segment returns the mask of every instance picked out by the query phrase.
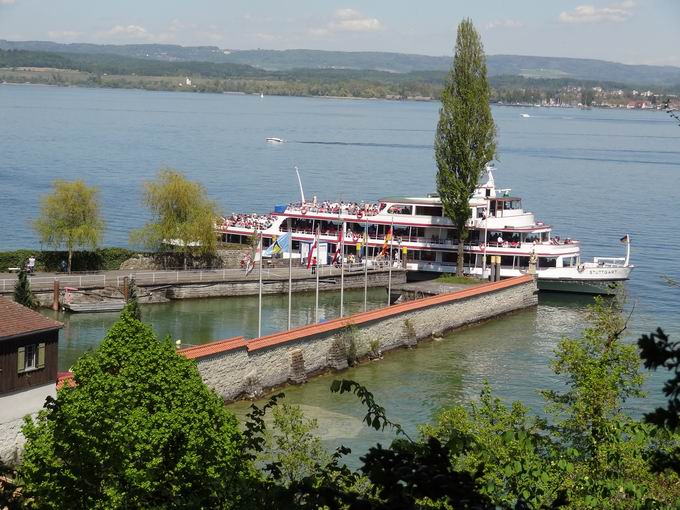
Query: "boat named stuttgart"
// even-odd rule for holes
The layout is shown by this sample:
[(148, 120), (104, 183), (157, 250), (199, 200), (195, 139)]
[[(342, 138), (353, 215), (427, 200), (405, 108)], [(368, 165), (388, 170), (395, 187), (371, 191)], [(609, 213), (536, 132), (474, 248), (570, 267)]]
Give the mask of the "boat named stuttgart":
[[(224, 219), (217, 229), (224, 241), (248, 244), (253, 233), (261, 233), (266, 247), (284, 235), (292, 242), (289, 250), (304, 262), (315, 243), (325, 243), (325, 260), (318, 260), (319, 264), (330, 263), (342, 246), (342, 260), (353, 259), (369, 264), (389, 260), (412, 271), (455, 273), (458, 243), (457, 230), (444, 212), (441, 201), (435, 194), (424, 197), (387, 197), (374, 204), (305, 200), (277, 207), (274, 213), (266, 215), (234, 215)], [(533, 213), (523, 209), (521, 198), (510, 195), (510, 189), (496, 188), (492, 165), (486, 167), (486, 182), (477, 187), (470, 201), (471, 214), (468, 224), (470, 234), (464, 245), (464, 272), (470, 276), (488, 277), (491, 257), (500, 257), (500, 277), (511, 277), (526, 274), (532, 259), (536, 264), (539, 289), (553, 291), (598, 294), (612, 294), (621, 283), (629, 278), (634, 266), (630, 264), (630, 239), (627, 234), (621, 240), (625, 245), (625, 257), (596, 257), (590, 261), (582, 260), (580, 241), (554, 235), (551, 226), (537, 220)]]

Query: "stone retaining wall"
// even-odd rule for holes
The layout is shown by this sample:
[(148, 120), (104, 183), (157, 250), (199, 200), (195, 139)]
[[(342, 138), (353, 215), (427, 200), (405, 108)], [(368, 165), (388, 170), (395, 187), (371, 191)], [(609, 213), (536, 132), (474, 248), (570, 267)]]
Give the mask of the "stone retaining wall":
[(348, 345), (353, 342), (358, 358), (367, 357), (377, 347), (383, 351), (405, 346), (413, 346), (420, 340), (469, 324), (477, 322), (537, 304), (537, 290), (535, 278), (529, 275), (493, 283), (485, 284), (452, 293), (429, 297), (300, 328), (248, 341), (240, 337), (184, 349), (178, 352), (191, 359), (196, 359), (199, 371), (204, 381), (227, 401), (259, 396), (267, 390), (286, 383), (301, 383), (310, 376), (330, 369), (339, 370), (348, 367)]
[[(259, 284), (258, 280), (240, 280), (221, 283), (173, 285), (165, 290), (165, 296), (169, 299), (185, 299), (250, 295), (258, 295)], [(264, 279), (263, 284), (262, 294), (284, 294), (288, 292), (288, 279), (268, 280)], [(294, 278), (292, 282), (292, 292), (305, 292), (316, 291), (316, 278)], [(344, 289), (350, 289), (364, 288), (365, 280), (363, 272), (344, 274)], [(329, 291), (340, 290), (340, 275), (336, 276), (324, 276), (319, 278), (319, 291)], [(387, 271), (368, 273), (368, 287), (387, 287), (389, 276)], [(406, 283), (406, 271), (400, 270), (392, 272), (392, 285)]]

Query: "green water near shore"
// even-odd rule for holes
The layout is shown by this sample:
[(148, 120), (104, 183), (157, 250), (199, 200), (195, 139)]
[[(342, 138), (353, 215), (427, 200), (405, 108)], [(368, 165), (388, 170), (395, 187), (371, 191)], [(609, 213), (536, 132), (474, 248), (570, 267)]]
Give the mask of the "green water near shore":
[[(356, 452), (347, 461), (355, 464), (359, 455), (377, 442), (388, 444), (393, 437), (392, 431), (376, 432), (361, 423), (365, 410), (354, 396), (330, 394), (329, 388), (332, 381), (338, 378), (354, 379), (367, 386), (392, 420), (401, 424), (409, 434), (416, 434), (418, 425), (432, 420), (443, 407), (470, 402), (477, 398), (485, 380), (489, 381), (495, 393), (506, 401), (521, 400), (535, 412), (540, 413), (542, 408), (541, 389), (559, 389), (564, 383), (550, 370), (550, 361), (561, 337), (579, 334), (586, 322), (587, 306), (592, 303), (592, 297), (541, 293), (538, 306), (499, 317), (483, 323), (451, 332), (439, 340), (422, 342), (415, 349), (400, 349), (386, 353), (382, 360), (362, 364), (341, 373), (320, 375), (299, 386), (288, 386), (283, 389), (285, 401), (301, 406), (307, 416), (316, 419), (319, 425), (317, 432), (330, 450), (342, 444)], [(240, 335), (250, 338), (257, 336), (257, 296), (176, 301), (157, 305), (145, 305), (142, 309), (144, 321), (152, 325), (157, 335), (182, 339), (184, 345), (197, 344)], [(60, 370), (67, 370), (82, 353), (98, 345), (119, 314), (68, 314), (44, 311), (65, 323), (60, 340)], [(286, 295), (263, 296), (263, 335), (286, 329), (288, 304)], [(627, 402), (627, 410), (636, 417), (662, 403), (660, 388), (665, 374), (651, 375), (647, 382), (649, 398)], [(315, 293), (293, 294), (292, 325), (297, 326), (314, 322)], [(320, 293), (320, 319), (327, 320), (339, 316), (339, 292)], [(352, 290), (345, 293), (345, 307), (347, 315), (363, 310), (363, 290)], [(384, 289), (368, 289), (368, 309), (384, 306), (387, 297)], [(236, 402), (228, 406), (239, 418), (245, 418), (251, 402)], [(632, 332), (625, 340), (634, 341), (636, 333)]]
[[(158, 337), (170, 336), (173, 340), (181, 339), (184, 346), (202, 344), (217, 340), (243, 335), (247, 338), (257, 337), (258, 319), (258, 296), (237, 297), (178, 300), (167, 303), (142, 306), (143, 321), (152, 326)], [(78, 357), (88, 350), (96, 347), (104, 337), (106, 332), (119, 317), (119, 313), (74, 314), (41, 309), (41, 312), (64, 323), (64, 328), (60, 334), (59, 353), (59, 371), (68, 370)], [(284, 295), (263, 295), (262, 318), (262, 334), (266, 335), (286, 329), (288, 318), (288, 296)], [(293, 327), (314, 323), (315, 293), (295, 293), (292, 300), (291, 323)], [(339, 292), (320, 292), (319, 297), (319, 317), (321, 321), (339, 317), (340, 301)], [(350, 290), (345, 292), (345, 315), (363, 311), (364, 290)], [(373, 309), (385, 305), (387, 301), (386, 288), (369, 288), (367, 294), (368, 309)]]

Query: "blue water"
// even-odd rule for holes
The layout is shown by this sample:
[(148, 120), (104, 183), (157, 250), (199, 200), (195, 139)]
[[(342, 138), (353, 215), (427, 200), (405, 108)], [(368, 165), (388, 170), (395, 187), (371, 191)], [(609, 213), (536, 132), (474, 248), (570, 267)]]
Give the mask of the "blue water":
[[(432, 144), (438, 113), (438, 103), (221, 95), (0, 85), (0, 212), (0, 250), (40, 246), (30, 224), (39, 212), (39, 196), (49, 191), (52, 179), (81, 179), (100, 188), (106, 226), (105, 245), (126, 246), (130, 230), (142, 225), (147, 215), (141, 204), (142, 184), (163, 167), (174, 167), (201, 182), (223, 211), (272, 211), (273, 206), (297, 198), (298, 192), (293, 166), (299, 166), (307, 194), (346, 200), (374, 200), (386, 195), (434, 192), (435, 167)], [(680, 128), (662, 112), (493, 107), (499, 134), (497, 183), (524, 198), (524, 206), (555, 227), (558, 235), (582, 240), (585, 256), (623, 256), (623, 246), (617, 241), (625, 232), (631, 235), (636, 268), (628, 285), (629, 341), (661, 325), (678, 339), (680, 289), (665, 285), (664, 274), (680, 280), (678, 230), (680, 195)], [(483, 377), (488, 377), (503, 396), (538, 403), (536, 389), (557, 384), (547, 364), (557, 340), (582, 328), (586, 299), (543, 296), (538, 309), (452, 335), (446, 347), (441, 343), (394, 355), (395, 360), (360, 368), (352, 375), (367, 380), (399, 419), (412, 426), (429, 417), (441, 405), (476, 395)], [(336, 400), (327, 398), (325, 378), (290, 391), (290, 398), (309, 404), (310, 399), (330, 413)], [(656, 374), (647, 385), (654, 397), (633, 412), (662, 401), (659, 390), (664, 374)], [(186, 323), (168, 331), (163, 312), (156, 312), (159, 331), (186, 337)], [(225, 331), (209, 325), (198, 330), (240, 335), (236, 322)], [(270, 135), (287, 140), (281, 146), (264, 143)], [(393, 393), (402, 376), (413, 385)], [(69, 347), (80, 340), (68, 337)], [(74, 327), (82, 336), (88, 332)]]

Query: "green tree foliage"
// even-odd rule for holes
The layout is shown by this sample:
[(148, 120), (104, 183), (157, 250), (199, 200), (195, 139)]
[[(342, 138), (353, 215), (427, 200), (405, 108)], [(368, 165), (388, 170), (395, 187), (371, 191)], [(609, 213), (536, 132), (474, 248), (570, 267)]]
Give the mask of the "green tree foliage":
[(480, 37), (469, 18), (459, 24), (452, 69), (447, 78), (441, 97), (442, 104), (435, 139), (435, 155), (438, 169), (437, 178), (437, 188), (444, 210), (457, 228), (458, 238), (457, 275), (463, 276), (464, 244), (468, 234), (465, 224), (470, 216), (469, 200), (473, 193), (486, 163), (494, 159), (496, 147), (496, 130), (489, 105), (490, 91), (487, 79), (486, 60)]
[(49, 403), (34, 422), (28, 417), (22, 430), (27, 439), (20, 475), (25, 482), (24, 492), (35, 501), (37, 508), (241, 508), (239, 489), (248, 472), (248, 464), (242, 457), (242, 436), (238, 431), (235, 417), (225, 408), (221, 399), (204, 385), (193, 361), (178, 356), (169, 340), (158, 341), (150, 328), (124, 311), (98, 349), (81, 357), (73, 367), (75, 385), (64, 385), (58, 392), (57, 399)]
[(31, 289), (29, 279), (26, 270), (22, 267), (18, 275), (17, 281), (15, 285), (14, 294), (14, 298), (15, 302), (34, 310), (38, 308), (39, 304)]
[(319, 465), (325, 465), (331, 461), (331, 456), (324, 448), (319, 437), (313, 433), (318, 427), (318, 422), (314, 419), (305, 418), (299, 406), (283, 403), (273, 408), (272, 412), (273, 422), (265, 435), (265, 447), (260, 457), (261, 461), (271, 465), (276, 465), (280, 476), (279, 481), (287, 486), (300, 481), (316, 472)]
[(97, 188), (87, 186), (81, 179), (71, 182), (55, 180), (53, 184), (54, 188), (53, 192), (43, 197), (41, 204), (41, 216), (34, 221), (34, 226), (42, 242), (58, 248), (64, 244), (68, 252), (68, 271), (71, 271), (73, 252), (78, 247), (87, 246), (95, 250), (101, 239), (105, 225), (101, 217)]
[(478, 488), (495, 503), (509, 508), (519, 504), (529, 508), (567, 507), (572, 508), (672, 508), (680, 502), (680, 482), (676, 473), (655, 473), (650, 462), (653, 452), (667, 451), (669, 444), (677, 444), (678, 438), (644, 423), (634, 420), (623, 413), (622, 406), (626, 399), (640, 394), (642, 379), (634, 346), (620, 340), (625, 325), (616, 304), (597, 300), (592, 309), (589, 325), (579, 339), (564, 339), (558, 346), (553, 367), (556, 374), (565, 377), (565, 392), (545, 391), (547, 419), (530, 417), (522, 404), (517, 402), (508, 408), (498, 399), (494, 399), (488, 386), (484, 388), (480, 403), (468, 409), (460, 405), (442, 412), (435, 425), (423, 428), (424, 437), (435, 437), (448, 446), (452, 465), (475, 476)]
[(185, 269), (189, 253), (214, 254), (216, 250), (216, 236), (214, 230), (214, 223), (218, 213), (216, 204), (208, 199), (205, 189), (198, 183), (190, 181), (180, 172), (170, 169), (160, 170), (156, 180), (146, 183), (144, 200), (152, 215), (152, 221), (146, 224), (143, 228), (132, 233), (131, 238), (133, 242), (142, 243), (152, 249), (159, 250), (165, 245), (170, 242), (183, 253)]
[[(680, 342), (673, 342), (663, 330), (658, 328), (656, 332), (641, 337), (638, 341), (641, 356), (647, 369), (655, 370), (663, 367), (673, 374), (673, 377), (665, 382), (663, 392), (668, 400), (667, 408), (659, 407), (644, 417), (646, 421), (666, 430), (676, 432), (680, 431)], [(666, 469), (670, 469), (680, 473), (680, 443), (676, 439), (675, 444), (666, 443), (667, 449), (656, 453), (655, 464), (656, 469), (662, 471)]]
[(138, 298), (138, 288), (134, 278), (131, 278), (128, 283), (128, 293), (125, 311), (131, 315), (135, 320), (141, 321), (141, 309)]

